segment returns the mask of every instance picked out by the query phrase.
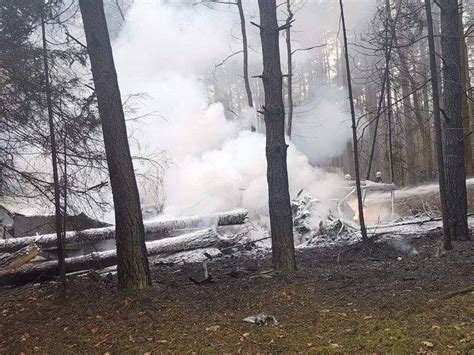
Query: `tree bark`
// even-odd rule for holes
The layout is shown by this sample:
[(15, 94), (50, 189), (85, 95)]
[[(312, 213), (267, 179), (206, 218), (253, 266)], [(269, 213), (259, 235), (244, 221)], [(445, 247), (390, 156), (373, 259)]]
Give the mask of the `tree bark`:
[(288, 182), (287, 159), (287, 145), (285, 141), (285, 116), (282, 92), (282, 79), (279, 43), (279, 30), (276, 11), (276, 0), (258, 0), (260, 15), (260, 34), (262, 46), (263, 62), (263, 71), (262, 78), (265, 95), (265, 105), (263, 109), (266, 131), (267, 180), (269, 191), (269, 209), (272, 244), (272, 257), (273, 267), (284, 272), (290, 272), (296, 270), (296, 265), (294, 251), (293, 225)]
[(436, 49), (434, 37), (433, 23), (431, 5), (431, 0), (425, 0), (425, 6), (427, 21), (428, 37), (430, 64), (430, 68), (433, 104), (433, 112), (435, 128), (435, 138), (437, 151), (438, 173), (441, 206), (443, 226), (444, 236), (444, 248), (448, 250), (452, 249), (452, 242), (451, 233), (448, 228), (449, 224), (449, 219), (447, 207), (447, 199), (446, 180), (444, 160), (444, 146), (442, 131), (440, 108), (440, 101), (438, 75), (436, 57)]
[(149, 287), (151, 283), (148, 260), (146, 256), (145, 236), (138, 190), (130, 152), (124, 115), (120, 93), (103, 5), (103, 0), (81, 0), (79, 1), (91, 64), (91, 68), (96, 91), (103, 132), (107, 161), (111, 184), (115, 211), (116, 229), (115, 233), (117, 249), (119, 287), (127, 289), (144, 289)]
[(445, 138), (444, 151), (446, 182), (448, 221), (448, 229), (453, 240), (469, 240), (469, 236), (467, 220), (467, 203), (464, 135), (462, 111), (462, 100), (463, 92), (461, 76), (461, 50), (460, 41), (461, 35), (460, 31), (461, 27), (458, 0), (440, 0), (441, 12), (441, 40), (443, 69), (443, 96), (445, 127)]
[(465, 153), (466, 175), (471, 177), (474, 173), (474, 163), (472, 151), (472, 145), (471, 128), (472, 120), (469, 103), (469, 97), (468, 93), (470, 89), (469, 60), (468, 52), (466, 42), (464, 36), (464, 31), (462, 18), (462, 14), (460, 14), (460, 28), (461, 66), (462, 104), (462, 115), (465, 138)]
[(58, 258), (58, 266), (60, 278), (60, 291), (63, 297), (66, 292), (65, 259), (65, 250), (63, 237), (60, 194), (58, 163), (58, 155), (54, 125), (53, 107), (50, 81), (48, 55), (47, 52), (47, 43), (45, 27), (44, 8), (41, 13), (42, 46), (44, 69), (44, 81), (47, 103), (48, 118), (51, 148), (51, 152), (53, 175), (54, 194), (55, 216), (56, 239)]

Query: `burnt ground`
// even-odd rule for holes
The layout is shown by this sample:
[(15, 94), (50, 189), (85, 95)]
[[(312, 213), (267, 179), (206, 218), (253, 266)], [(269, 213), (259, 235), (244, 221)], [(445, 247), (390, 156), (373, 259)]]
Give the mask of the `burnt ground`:
[[(0, 353), (100, 353), (203, 352), (207, 353), (312, 351), (349, 352), (385, 352), (474, 353), (474, 292), (448, 296), (450, 292), (464, 289), (474, 285), (474, 243), (456, 243), (454, 251), (447, 253), (440, 252), (440, 240), (435, 235), (410, 241), (420, 254), (412, 257), (405, 256), (388, 243), (377, 243), (370, 258), (360, 246), (305, 250), (297, 252), (299, 271), (289, 276), (268, 272), (270, 264), (268, 257), (246, 257), (221, 259), (208, 264), (215, 282), (196, 286), (188, 277), (202, 278), (202, 264), (179, 266), (152, 266), (154, 288), (143, 293), (127, 293), (118, 291), (113, 282), (97, 281), (87, 277), (70, 278), (67, 300), (60, 300), (55, 283), (0, 290)], [(242, 318), (263, 311), (276, 317), (280, 325), (258, 326), (242, 322)]]

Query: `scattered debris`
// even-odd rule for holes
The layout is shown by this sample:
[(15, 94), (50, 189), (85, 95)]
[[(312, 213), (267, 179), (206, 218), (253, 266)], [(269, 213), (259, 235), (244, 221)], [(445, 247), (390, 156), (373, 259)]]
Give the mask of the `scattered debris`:
[(354, 221), (355, 212), (349, 205), (345, 198), (333, 200), (333, 206), (329, 212), (320, 206), (320, 201), (309, 194), (304, 194), (300, 192), (297, 198), (291, 202), (292, 206), (294, 229), (296, 238), (300, 243), (300, 247), (305, 247), (316, 246), (322, 244), (332, 244), (339, 243), (344, 244), (356, 242), (360, 239), (358, 231), (359, 227)]
[(38, 255), (39, 255), (41, 251), (37, 244), (31, 244), (14, 253), (10, 254), (0, 260), (0, 268), (7, 269), (14, 269), (18, 268), (23, 265), (28, 263)]
[(312, 232), (313, 230), (310, 224), (311, 211), (311, 207), (320, 201), (316, 199), (309, 195), (305, 195), (300, 198), (302, 191), (299, 192), (297, 199), (291, 201), (291, 205), (293, 217), (293, 222), (294, 228), (296, 232), (303, 236)]
[(255, 324), (259, 326), (263, 326), (264, 325), (268, 322), (272, 322), (273, 325), (278, 325), (279, 323), (275, 317), (271, 315), (268, 315), (264, 313), (261, 313), (254, 315), (244, 318), (243, 321), (249, 323)]
[(434, 344), (428, 341), (423, 341), (422, 344), (427, 347), (429, 348), (433, 348), (434, 346)]

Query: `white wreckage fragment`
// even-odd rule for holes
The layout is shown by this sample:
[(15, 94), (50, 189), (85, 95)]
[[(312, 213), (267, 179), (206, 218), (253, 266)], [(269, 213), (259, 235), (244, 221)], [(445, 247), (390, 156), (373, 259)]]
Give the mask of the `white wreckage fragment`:
[(264, 313), (261, 313), (254, 315), (244, 318), (243, 321), (249, 323), (255, 324), (259, 326), (262, 326), (268, 323), (268, 322), (272, 322), (273, 325), (278, 325), (279, 323), (275, 317), (271, 315), (268, 315)]

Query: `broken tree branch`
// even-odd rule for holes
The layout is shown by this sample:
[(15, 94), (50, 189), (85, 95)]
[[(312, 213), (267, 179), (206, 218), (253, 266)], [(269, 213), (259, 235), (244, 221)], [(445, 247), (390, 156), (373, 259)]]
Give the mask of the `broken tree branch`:
[(242, 50), (235, 52), (229, 55), (225, 58), (218, 64), (215, 65), (215, 68), (217, 68), (223, 65), (230, 59), (233, 57), (238, 54), (243, 53), (243, 50)]

